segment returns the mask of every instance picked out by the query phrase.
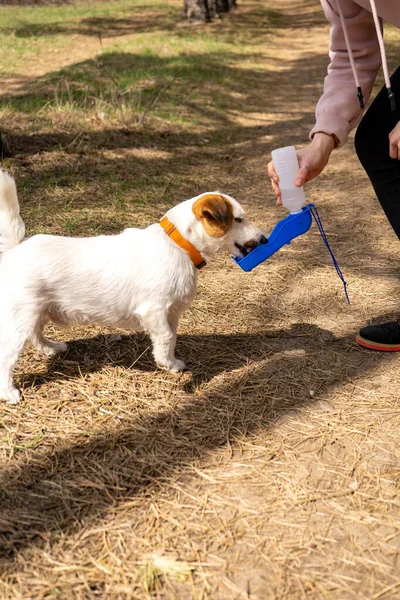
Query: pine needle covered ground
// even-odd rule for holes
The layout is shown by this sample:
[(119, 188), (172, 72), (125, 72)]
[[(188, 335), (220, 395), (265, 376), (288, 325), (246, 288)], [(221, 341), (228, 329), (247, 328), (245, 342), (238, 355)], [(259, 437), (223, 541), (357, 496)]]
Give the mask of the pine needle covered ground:
[[(188, 372), (176, 376), (155, 370), (147, 337), (97, 327), (49, 328), (53, 339), (71, 341), (67, 355), (51, 361), (27, 347), (17, 366), (16, 377), (25, 397), (18, 407), (0, 406), (1, 507), (0, 518), (0, 597), (5, 600), (163, 599), (202, 600), (392, 599), (400, 597), (400, 388), (399, 355), (379, 355), (358, 348), (353, 339), (358, 327), (370, 320), (391, 318), (398, 310), (400, 246), (383, 216), (350, 144), (334, 154), (328, 168), (307, 190), (308, 200), (316, 203), (349, 286), (352, 304), (348, 307), (330, 259), (315, 228), (248, 275), (223, 256), (200, 274), (199, 289), (192, 311), (182, 318), (176, 354), (187, 362)], [(210, 25), (188, 26), (181, 21), (181, 0), (79, 2), (69, 5), (2, 6), (0, 30), (0, 125), (14, 156), (2, 162), (17, 178), (22, 211), (30, 235), (40, 232), (79, 236), (118, 232), (126, 226), (145, 226), (160, 218), (168, 207), (203, 191), (221, 189), (245, 204), (249, 217), (268, 232), (284, 213), (276, 207), (265, 168), (273, 148), (305, 144), (327, 65), (328, 27), (317, 0), (242, 0), (237, 11)], [(389, 28), (385, 34), (391, 67), (396, 67), (399, 33)]]

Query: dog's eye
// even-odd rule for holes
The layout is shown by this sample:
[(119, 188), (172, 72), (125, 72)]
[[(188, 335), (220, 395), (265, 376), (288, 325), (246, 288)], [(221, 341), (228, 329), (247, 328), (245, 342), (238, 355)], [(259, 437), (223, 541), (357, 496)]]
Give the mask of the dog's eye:
[(236, 222), (241, 223), (243, 220), (243, 218), (241, 217), (236, 217), (235, 220)]

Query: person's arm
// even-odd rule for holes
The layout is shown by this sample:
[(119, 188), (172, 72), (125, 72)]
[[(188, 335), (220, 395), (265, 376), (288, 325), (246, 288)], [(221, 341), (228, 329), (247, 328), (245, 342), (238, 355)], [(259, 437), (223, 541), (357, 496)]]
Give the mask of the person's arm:
[[(320, 0), (326, 16), (331, 23), (329, 56), (331, 60), (325, 80), (323, 93), (316, 107), (316, 123), (310, 133), (310, 139), (319, 131), (335, 135), (338, 141), (338, 146), (342, 146), (347, 140), (348, 134), (355, 126), (363, 113), (357, 95), (357, 90), (352, 71), (336, 0)], [(367, 105), (381, 62), (379, 47), (372, 13), (361, 7), (352, 0), (340, 0), (340, 4), (343, 13), (357, 71), (364, 98), (364, 104)]]
[[(296, 185), (300, 187), (320, 174), (327, 164), (332, 151), (346, 142), (350, 131), (357, 123), (363, 113), (357, 95), (357, 91), (346, 46), (340, 18), (335, 0), (321, 0), (325, 14), (331, 23), (330, 46), (329, 56), (331, 60), (325, 80), (323, 93), (316, 107), (316, 122), (310, 133), (311, 144), (297, 151), (300, 168), (296, 176)], [(379, 48), (372, 14), (351, 0), (340, 0), (343, 13), (346, 20), (347, 30), (351, 43), (364, 98), (364, 105), (368, 102), (377, 73), (381, 64)], [(278, 197), (277, 204), (281, 204), (280, 193), (277, 176), (272, 160), (268, 165), (268, 173), (271, 179), (273, 189)]]

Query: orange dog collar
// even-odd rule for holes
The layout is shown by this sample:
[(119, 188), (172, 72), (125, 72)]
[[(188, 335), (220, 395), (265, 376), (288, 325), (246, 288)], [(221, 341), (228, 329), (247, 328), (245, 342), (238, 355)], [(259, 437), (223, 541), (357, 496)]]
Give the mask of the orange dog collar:
[(178, 229), (172, 224), (166, 216), (161, 219), (160, 224), (166, 234), (179, 246), (186, 251), (191, 259), (195, 266), (199, 269), (203, 268), (206, 264), (206, 262), (202, 256), (192, 244), (182, 236)]

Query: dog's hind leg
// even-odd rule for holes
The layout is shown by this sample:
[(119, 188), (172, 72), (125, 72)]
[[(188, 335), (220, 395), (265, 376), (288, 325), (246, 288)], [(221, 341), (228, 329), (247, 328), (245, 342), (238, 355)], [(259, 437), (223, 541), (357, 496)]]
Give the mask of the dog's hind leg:
[(60, 353), (66, 352), (68, 348), (66, 343), (60, 342), (54, 342), (46, 338), (43, 333), (43, 328), (42, 324), (38, 324), (35, 329), (34, 333), (31, 337), (31, 341), (34, 347), (39, 351), (49, 356), (54, 356)]
[(153, 356), (158, 367), (173, 372), (178, 372), (185, 369), (185, 363), (174, 356), (176, 341), (178, 321), (182, 310), (176, 309), (170, 311), (168, 315), (163, 308), (150, 308), (140, 313), (140, 317), (143, 324), (150, 335), (153, 348)]

